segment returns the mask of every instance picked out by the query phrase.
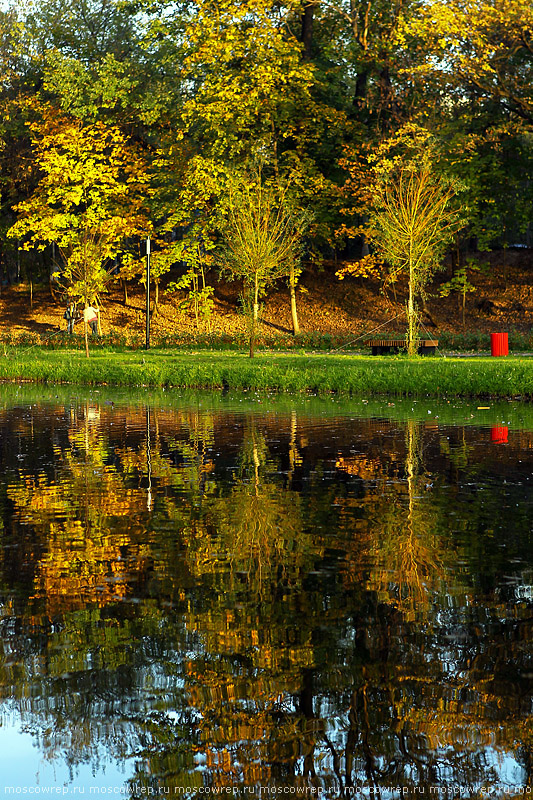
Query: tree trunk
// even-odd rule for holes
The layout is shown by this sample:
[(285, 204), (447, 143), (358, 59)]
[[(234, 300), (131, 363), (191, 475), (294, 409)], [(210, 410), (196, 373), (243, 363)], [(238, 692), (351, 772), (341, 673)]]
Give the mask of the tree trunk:
[(89, 358), (88, 334), (88, 329), (87, 322), (84, 316), (84, 333), (85, 345), (86, 357)]
[(258, 320), (258, 311), (259, 307), (258, 300), (259, 289), (258, 278), (257, 273), (255, 277), (254, 290), (253, 315), (254, 325)]
[(251, 323), (249, 341), (249, 357), (252, 358), (254, 357), (255, 331), (255, 321), (253, 317), (250, 322)]
[(379, 92), (380, 96), (379, 109), (379, 115), (383, 123), (383, 129), (388, 130), (391, 126), (391, 122), (393, 115), (393, 92), (389, 66), (385, 65), (382, 69), (379, 75)]
[(356, 80), (354, 99), (354, 105), (357, 110), (360, 110), (365, 107), (367, 94), (369, 76), (367, 71), (358, 74)]
[(297, 312), (296, 297), (296, 293), (295, 289), (296, 285), (296, 279), (294, 266), (291, 266), (289, 277), (290, 302), (291, 304), (291, 314), (293, 330), (293, 333), (296, 337), (300, 332)]
[(128, 301), (128, 293), (127, 282), (126, 280), (122, 280), (123, 290), (123, 305), (127, 307)]
[(314, 5), (310, 2), (306, 2), (304, 5), (302, 20), (301, 39), (303, 46), (303, 56), (304, 60), (311, 61), (313, 33)]
[(414, 298), (415, 279), (413, 262), (410, 257), (409, 264), (409, 289), (407, 314), (408, 322), (408, 332), (407, 351), (409, 357), (414, 357), (417, 350), (416, 346), (417, 332), (416, 312)]

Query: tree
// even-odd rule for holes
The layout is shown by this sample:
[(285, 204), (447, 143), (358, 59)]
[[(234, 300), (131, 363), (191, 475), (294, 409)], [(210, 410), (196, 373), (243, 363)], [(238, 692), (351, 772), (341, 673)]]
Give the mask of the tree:
[(448, 93), (452, 92), (455, 102), (462, 102), (470, 96), (474, 96), (478, 104), (496, 103), (502, 117), (509, 115), (511, 119), (523, 121), (529, 128), (533, 123), (533, 95), (531, 89), (533, 78), (533, 47), (531, 36), (533, 25), (533, 9), (529, 0), (435, 0), (422, 5), (417, 19), (409, 21), (405, 27), (410, 32), (420, 36), (426, 56), (417, 70), (425, 77), (431, 76), (437, 79)]
[(30, 6), (24, 20), (28, 38), (32, 43), (32, 49), (36, 57), (47, 58), (50, 53), (58, 52), (89, 65), (109, 55), (119, 58), (123, 58), (131, 53), (136, 36), (134, 15), (124, 11), (116, 0), (47, 0)]
[[(417, 113), (443, 142), (448, 173), (456, 177), (465, 187), (465, 196), (471, 211), (468, 235), (477, 239), (478, 249), (506, 246), (526, 231), (531, 218), (532, 197), (533, 151), (530, 134), (533, 121), (533, 97), (531, 90), (533, 71), (531, 33), (533, 22), (533, 11), (530, 3), (518, 0), (433, 0), (422, 5), (416, 17), (404, 20), (401, 32), (405, 45), (417, 51), (419, 55), (410, 70), (411, 79), (417, 88)], [(465, 265), (458, 259), (457, 268)]]
[(245, 313), (248, 321), (250, 357), (253, 357), (257, 322), (259, 318), (259, 299), (268, 287), (281, 277), (289, 276), (297, 266), (301, 257), (303, 236), (306, 228), (305, 216), (284, 203), (284, 197), (278, 198), (273, 189), (263, 182), (262, 176), (258, 174), (255, 180), (244, 178), (230, 195), (227, 222), (224, 231), (224, 245), (220, 257), (222, 266), (232, 277), (243, 279)]
[(372, 215), (372, 239), (383, 258), (389, 262), (395, 271), (406, 273), (408, 280), (407, 320), (408, 324), (407, 347), (409, 356), (416, 355), (419, 324), (417, 302), (423, 295), (428, 281), (439, 267), (445, 247), (463, 224), (453, 201), (455, 197), (455, 190), (433, 171), (431, 163), (426, 159), (419, 165), (413, 163), (399, 166), (378, 175), (374, 188), (374, 209)]
[(151, 229), (146, 201), (150, 193), (148, 168), (140, 153), (117, 128), (97, 123), (86, 125), (48, 106), (36, 106), (41, 117), (30, 124), (34, 156), (42, 176), (33, 194), (16, 206), (20, 219), (9, 229), (8, 236), (22, 240), (24, 249), (44, 250), (52, 242), (57, 246), (62, 260), (58, 275), (69, 296), (90, 304), (96, 302), (112, 276), (115, 256), (123, 249), (128, 238), (146, 235)]

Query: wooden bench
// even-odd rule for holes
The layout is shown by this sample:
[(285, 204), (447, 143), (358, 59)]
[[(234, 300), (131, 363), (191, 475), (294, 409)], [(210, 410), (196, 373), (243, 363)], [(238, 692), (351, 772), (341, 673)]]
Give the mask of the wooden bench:
[[(391, 353), (396, 353), (407, 348), (407, 343), (405, 338), (399, 338), (395, 339), (373, 339), (365, 341), (365, 345), (372, 348), (372, 355), (379, 355)], [(419, 340), (417, 350), (420, 355), (434, 355), (438, 346), (438, 340), (434, 339), (428, 339), (424, 340)]]

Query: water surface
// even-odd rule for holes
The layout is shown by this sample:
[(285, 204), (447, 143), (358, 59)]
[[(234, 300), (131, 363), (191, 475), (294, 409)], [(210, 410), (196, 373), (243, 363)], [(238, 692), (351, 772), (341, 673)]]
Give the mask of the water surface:
[(502, 404), (366, 401), (262, 396), (151, 394), (133, 397), (102, 390), (79, 397), (74, 391), (3, 387), (0, 399), (0, 766), (0, 786), (6, 795), (48, 793), (47, 787), (64, 787), (65, 795), (190, 796), (227, 792), (237, 796), (382, 797), (461, 796), (520, 796), (532, 789), (533, 589), (533, 416), (530, 407)]

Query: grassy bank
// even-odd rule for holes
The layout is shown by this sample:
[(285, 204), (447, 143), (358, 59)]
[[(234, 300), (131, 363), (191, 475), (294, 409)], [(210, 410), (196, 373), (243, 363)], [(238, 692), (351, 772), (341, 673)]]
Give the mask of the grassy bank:
[(300, 353), (260, 353), (252, 360), (242, 353), (213, 351), (186, 352), (173, 350), (125, 351), (94, 350), (88, 360), (80, 351), (51, 351), (34, 348), (30, 349), (6, 349), (0, 360), (0, 380), (15, 381), (27, 380), (45, 383), (67, 383), (90, 386), (100, 385), (161, 387), (250, 389), (295, 392), (311, 391), (317, 393), (336, 392), (361, 396), (386, 393), (401, 396), (486, 396), (499, 397), (520, 396), (528, 398), (533, 397), (533, 359), (513, 357), (499, 358), (421, 358), (410, 361), (405, 356), (373, 357), (348, 354)]

